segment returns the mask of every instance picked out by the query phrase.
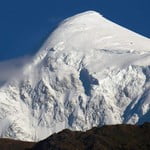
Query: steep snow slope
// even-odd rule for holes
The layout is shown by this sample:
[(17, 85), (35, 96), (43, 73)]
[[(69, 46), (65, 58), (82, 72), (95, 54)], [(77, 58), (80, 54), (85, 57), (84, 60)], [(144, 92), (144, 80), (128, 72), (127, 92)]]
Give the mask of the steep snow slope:
[(7, 82), (0, 90), (0, 133), (1, 137), (9, 137), (24, 140), (30, 140), (34, 141), (42, 139), (65, 128), (69, 128), (73, 130), (85, 130), (95, 126), (106, 124), (131, 123), (134, 124), (146, 121), (150, 121), (150, 40), (115, 24), (109, 21), (96, 12), (89, 11), (67, 19), (61, 23), (44, 44), (32, 61), (21, 70), (18, 76)]

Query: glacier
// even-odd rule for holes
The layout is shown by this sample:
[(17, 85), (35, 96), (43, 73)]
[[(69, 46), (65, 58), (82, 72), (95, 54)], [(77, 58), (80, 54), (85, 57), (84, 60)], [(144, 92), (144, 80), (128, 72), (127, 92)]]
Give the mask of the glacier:
[(66, 128), (73, 130), (80, 130), (84, 131), (95, 126), (101, 126), (107, 124), (140, 124), (146, 121), (150, 121), (150, 39), (142, 36), (116, 24), (108, 20), (97, 12), (93, 11), (88, 11), (76, 15), (61, 22), (57, 29), (52, 33), (34, 57), (14, 76), (3, 85), (0, 89), (0, 137), (17, 139), (29, 141), (37, 141), (43, 139), (56, 132), (58, 132)]

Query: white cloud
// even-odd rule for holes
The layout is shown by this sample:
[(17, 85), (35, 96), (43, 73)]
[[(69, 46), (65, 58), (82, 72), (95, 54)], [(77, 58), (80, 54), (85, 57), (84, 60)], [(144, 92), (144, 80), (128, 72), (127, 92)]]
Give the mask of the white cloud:
[(23, 66), (25, 64), (30, 61), (31, 57), (32, 56), (24, 56), (24, 57), (13, 59), (5, 61), (0, 62), (0, 86), (4, 84), (5, 82), (11, 78), (16, 75)]

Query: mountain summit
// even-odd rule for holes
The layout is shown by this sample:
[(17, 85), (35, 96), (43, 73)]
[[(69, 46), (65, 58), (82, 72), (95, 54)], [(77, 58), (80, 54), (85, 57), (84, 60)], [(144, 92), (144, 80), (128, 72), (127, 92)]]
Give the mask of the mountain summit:
[(0, 89), (0, 133), (1, 137), (11, 137), (11, 138), (31, 141), (35, 141), (43, 139), (51, 134), (67, 128), (74, 130), (81, 130), (83, 131), (91, 128), (94, 126), (100, 126), (106, 124), (119, 124), (123, 123), (140, 124), (146, 121), (150, 121), (150, 39), (144, 37), (126, 29), (106, 19), (96, 12), (92, 11), (88, 11), (69, 18), (63, 21), (47, 40), (36, 55), (35, 55), (30, 63), (26, 64), (17, 77), (14, 77), (3, 86)]

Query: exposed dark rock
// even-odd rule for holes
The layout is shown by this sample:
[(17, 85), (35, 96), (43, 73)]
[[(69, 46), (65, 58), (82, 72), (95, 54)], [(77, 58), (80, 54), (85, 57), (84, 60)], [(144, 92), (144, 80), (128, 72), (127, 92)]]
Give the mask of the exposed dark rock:
[(144, 124), (139, 126), (135, 125), (114, 125), (99, 127), (95, 127), (92, 129), (85, 132), (75, 131), (71, 131), (67, 129), (66, 129), (61, 132), (52, 135), (46, 139), (35, 144), (36, 143), (27, 142), (23, 142), (14, 140), (4, 139), (0, 139), (0, 150), (150, 150), (150, 123), (146, 123)]
[(32, 147), (34, 147), (32, 146), (36, 143), (30, 142), (26, 142), (14, 140), (8, 139), (0, 139), (0, 150), (28, 150)]
[(150, 123), (144, 123), (146, 124), (140, 126), (132, 125), (116, 125), (106, 126), (94, 128), (85, 132), (83, 132), (71, 131), (67, 129), (57, 134), (54, 134), (45, 140), (42, 141), (36, 144), (32, 149), (33, 150), (150, 150)]

